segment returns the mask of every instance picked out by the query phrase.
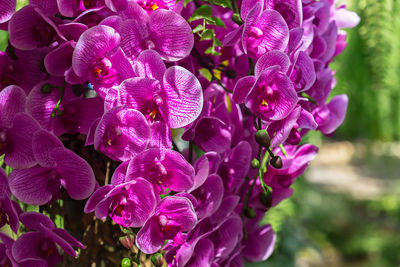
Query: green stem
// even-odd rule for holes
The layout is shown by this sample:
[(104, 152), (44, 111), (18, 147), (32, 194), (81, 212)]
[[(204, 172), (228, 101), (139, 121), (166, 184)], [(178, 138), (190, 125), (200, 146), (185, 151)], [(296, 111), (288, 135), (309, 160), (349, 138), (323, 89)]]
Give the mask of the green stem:
[(280, 148), (282, 153), (286, 158), (287, 156), (287, 152), (283, 145), (284, 144), (280, 144)]
[(61, 102), (64, 95), (64, 91), (66, 83), (65, 80), (63, 84), (61, 87), (57, 87), (59, 88), (61, 92), (60, 97), (57, 102), (56, 105), (53, 110), (51, 114), (51, 118), (55, 118), (55, 117), (58, 113), (58, 111), (60, 111), (59, 107)]

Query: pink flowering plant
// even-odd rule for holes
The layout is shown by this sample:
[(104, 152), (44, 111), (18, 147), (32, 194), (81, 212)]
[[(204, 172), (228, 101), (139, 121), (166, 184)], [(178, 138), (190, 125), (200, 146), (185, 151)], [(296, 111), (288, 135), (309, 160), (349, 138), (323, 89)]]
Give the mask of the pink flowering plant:
[(291, 185), (303, 173), (319, 149), (315, 145), (301, 143), (302, 139), (311, 129), (330, 136), (344, 120), (348, 102), (347, 95), (330, 96), (335, 83), (334, 73), (328, 64), (346, 48), (344, 28), (355, 27), (359, 21), (358, 16), (332, 0), (204, 0), (76, 0), (33, 0), (16, 12), (16, 0), (0, 0), (0, 28), (9, 32), (9, 42), (5, 52), (0, 52), (0, 149), (4, 170), (0, 168), (0, 225), (5, 231), (0, 232), (0, 266), (55, 266), (63, 262), (64, 266), (100, 264), (130, 266), (244, 266), (245, 261), (265, 261), (273, 252), (276, 237), (271, 225), (259, 225), (265, 213), (293, 194)]

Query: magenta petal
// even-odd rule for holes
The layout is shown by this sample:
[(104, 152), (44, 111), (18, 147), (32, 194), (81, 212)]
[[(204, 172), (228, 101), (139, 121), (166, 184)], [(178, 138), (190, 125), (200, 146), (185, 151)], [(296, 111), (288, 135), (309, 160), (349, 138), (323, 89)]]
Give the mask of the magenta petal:
[(50, 229), (44, 226), (42, 226), (42, 230), (46, 235), (48, 237), (54, 242), (58, 244), (61, 248), (63, 250), (68, 254), (71, 256), (76, 257), (77, 255), (77, 254), (70, 244), (65, 240), (59, 236)]
[(137, 77), (128, 79), (122, 82), (118, 90), (118, 104), (126, 106), (127, 108), (131, 108), (139, 110), (139, 111), (145, 109), (148, 101), (153, 99), (154, 94), (157, 92), (158, 86), (158, 81), (148, 78)]
[(225, 38), (224, 38), (222, 43), (224, 47), (227, 46), (233, 46), (239, 41), (240, 41), (241, 36), (243, 31), (243, 25), (241, 25), (241, 26), (232, 31), (225, 35)]
[(57, 228), (52, 231), (70, 244), (70, 245), (84, 249), (85, 247), (84, 245), (75, 238), (69, 234), (66, 230), (59, 228)]
[(125, 180), (125, 178), (129, 164), (129, 161), (124, 161), (126, 162), (121, 163), (115, 170), (111, 178), (111, 180), (110, 184), (115, 185), (117, 185), (123, 183)]
[(183, 127), (194, 121), (199, 115), (202, 109), (203, 103), (203, 97), (201, 85), (195, 76), (187, 70), (178, 66), (174, 66), (167, 69), (164, 75), (163, 86), (166, 104), (161, 107), (163, 111), (163, 115), (168, 125), (172, 128), (178, 128)]
[(10, 148), (8, 149), (4, 159), (6, 164), (14, 168), (28, 168), (33, 166), (37, 163), (32, 150), (32, 137), (35, 132), (40, 129), (40, 125), (30, 116), (24, 113), (20, 113), (15, 116), (12, 128), (11, 127), (7, 133), (7, 144)]
[(275, 50), (279, 50), (283, 51), (286, 47), (288, 43), (289, 39), (289, 30), (287, 25), (283, 17), (279, 13), (274, 10), (265, 10), (261, 15), (256, 24), (257, 27), (260, 28), (263, 33), (263, 40), (260, 44), (261, 47), (265, 47), (268, 51)]
[(332, 99), (327, 106), (329, 110), (329, 118), (327, 122), (322, 125), (319, 126), (320, 131), (325, 134), (330, 134), (336, 130), (343, 122), (345, 118), (347, 110), (348, 103), (348, 99), (347, 95), (338, 95), (332, 98)]
[(164, 60), (173, 61), (177, 61), (189, 55), (194, 43), (194, 39), (191, 28), (184, 18), (175, 12), (163, 9), (158, 9), (150, 15), (150, 37), (154, 44), (154, 50), (156, 50)]
[(268, 52), (259, 58), (255, 66), (255, 76), (258, 77), (263, 71), (272, 66), (276, 65), (280, 66), (280, 71), (284, 73), (286, 73), (289, 68), (290, 64), (290, 60), (288, 56), (284, 53), (280, 51), (276, 50), (273, 50)]
[(142, 21), (134, 19), (129, 19), (122, 22), (118, 30), (121, 35), (121, 41), (120, 45), (123, 50), (128, 57), (132, 59), (136, 58), (143, 50), (148, 48), (143, 44), (148, 36), (148, 32), (147, 25)]
[(28, 204), (35, 205), (42, 205), (47, 203), (51, 200), (53, 196), (54, 190), (59, 190), (59, 187), (55, 188), (50, 185), (49, 178), (51, 174), (52, 169), (36, 166), (28, 169), (15, 170), (10, 174), (9, 181), (10, 188), (13, 195), (23, 202)]
[(193, 168), (185, 159), (181, 154), (175, 151), (171, 150), (166, 150), (164, 158), (162, 162), (166, 169), (171, 171), (169, 179), (168, 185), (172, 190), (177, 191), (184, 191), (188, 190), (193, 186), (194, 172)]
[(243, 0), (241, 4), (240, 14), (243, 21), (245, 21), (248, 14), (253, 7), (258, 3), (259, 3), (262, 11), (264, 8), (264, 1), (258, 0)]
[(44, 64), (48, 73), (54, 76), (64, 76), (65, 71), (67, 71), (72, 65), (72, 56), (74, 49), (75, 45), (75, 41), (70, 41), (62, 44), (57, 48), (48, 53), (44, 59)]
[(157, 121), (153, 123), (152, 123), (150, 127), (151, 129), (151, 136), (149, 144), (149, 147), (157, 147), (163, 149), (163, 150), (170, 149), (172, 145), (172, 136), (171, 131), (167, 124), (165, 122), (161, 121)]
[(217, 211), (212, 215), (211, 219), (214, 224), (218, 224), (221, 222), (231, 214), (238, 204), (241, 198), (237, 195), (227, 195), (229, 196), (225, 196), (220, 205)]
[(236, 83), (233, 94), (233, 100), (236, 102), (234, 103), (240, 104), (245, 102), (246, 97), (250, 91), (256, 80), (256, 77), (254, 76), (247, 76), (240, 78)]
[(250, 10), (247, 14), (246, 18), (244, 18), (244, 24), (242, 34), (242, 46), (245, 53), (248, 53), (247, 48), (247, 42), (250, 32), (250, 27), (251, 27), (255, 24), (259, 17), (263, 9), (263, 5), (259, 2), (257, 2)]
[(48, 227), (46, 228), (52, 229), (56, 228), (53, 222), (50, 218), (43, 214), (36, 212), (26, 212), (20, 215), (20, 219), (24, 226), (31, 230), (37, 231), (41, 231), (43, 226)]
[(186, 198), (182, 197), (168, 196), (161, 200), (158, 205), (156, 209), (155, 213), (159, 212), (167, 214), (171, 214), (171, 217), (174, 216), (174, 220), (181, 225), (182, 231), (186, 232), (192, 229), (195, 225), (197, 221), (197, 217), (191, 202)]
[(142, 228), (139, 231), (136, 238), (136, 245), (140, 250), (146, 254), (152, 254), (158, 251), (163, 246), (165, 239), (160, 231), (158, 226), (157, 217), (153, 216), (148, 220), (146, 222)]
[(0, 23), (3, 23), (9, 20), (12, 16), (15, 11), (16, 7), (16, 0), (2, 0), (0, 3)]
[[(72, 40), (76, 42), (78, 41), (80, 36), (88, 29), (88, 26), (84, 24), (72, 22), (70, 23), (62, 24), (58, 25), (59, 31), (64, 35), (67, 40)], [(64, 1), (66, 0), (62, 1), (60, 2), (66, 2)]]
[(206, 152), (213, 151), (219, 153), (223, 153), (227, 151), (230, 147), (231, 143), (231, 133), (227, 125), (223, 122), (215, 117), (202, 117), (197, 123), (195, 127), (195, 134), (194, 141), (196, 145)]
[(288, 137), (291, 131), (300, 115), (302, 107), (298, 106), (287, 116), (287, 117), (280, 121), (275, 122), (271, 123), (268, 127), (268, 133), (272, 136), (271, 141), (271, 148), (273, 148), (280, 145), (284, 143)]
[(98, 149), (114, 160), (124, 161), (128, 160), (145, 149), (148, 143), (151, 132), (146, 120), (144, 116), (139, 111), (132, 109), (123, 109), (120, 107), (116, 107), (106, 112), (103, 116), (96, 130), (94, 144), (95, 149)]
[(77, 200), (85, 199), (89, 197), (94, 190), (95, 186), (95, 177), (92, 169), (88, 163), (80, 157), (70, 150), (63, 148), (55, 148), (51, 151), (51, 155), (57, 163), (57, 170), (64, 181), (64, 186), (70, 197)]
[(54, 160), (50, 155), (51, 149), (58, 147), (64, 147), (61, 141), (54, 135), (44, 130), (39, 130), (33, 135), (32, 148), (36, 161), (43, 167), (54, 167), (58, 164)]
[(207, 178), (210, 172), (210, 168), (208, 158), (204, 155), (197, 160), (194, 166), (195, 168), (196, 174), (194, 178), (194, 182), (193, 187), (189, 190), (191, 191), (195, 190), (203, 184)]
[(86, 77), (89, 73), (90, 68), (95, 61), (113, 49), (119, 44), (120, 40), (120, 36), (113, 28), (106, 26), (102, 25), (98, 25), (91, 28), (84, 32), (79, 39), (74, 50), (72, 60), (72, 66), (74, 71), (77, 75), (82, 77)]
[(134, 62), (134, 70), (136, 75), (140, 77), (150, 78), (153, 79), (161, 81), (166, 70), (166, 67), (160, 56), (156, 51), (152, 50), (146, 50), (142, 52)]
[(185, 266), (189, 267), (206, 266), (211, 266), (212, 263), (214, 259), (214, 245), (212, 241), (206, 238), (199, 240), (194, 249), (194, 252), (191, 259), (189, 261)]
[(15, 85), (11, 85), (4, 88), (0, 93), (0, 119), (1, 117), (0, 125), (8, 128), (12, 126), (12, 123), (16, 114), (20, 112), (24, 112), (25, 110), (26, 95), (23, 89)]
[(273, 251), (276, 238), (276, 236), (270, 225), (266, 225), (258, 228), (254, 231), (248, 234), (248, 238), (245, 243), (245, 247), (243, 251), (244, 257), (249, 261), (264, 261), (270, 257)]
[(110, 190), (114, 188), (114, 186), (112, 185), (105, 185), (96, 190), (87, 201), (85, 205), (84, 210), (85, 213), (89, 213), (94, 211), (98, 203), (104, 199), (106, 195), (110, 192)]
[(224, 186), (222, 180), (220, 176), (216, 174), (211, 174), (206, 180), (199, 188), (191, 192), (197, 199), (197, 205), (195, 209), (197, 214), (198, 218), (204, 218), (209, 216), (213, 214), (219, 207), (221, 203), (224, 193)]
[[(17, 262), (21, 262), (26, 259), (41, 260), (40, 250), (42, 242), (45, 240), (46, 235), (41, 232), (29, 232), (21, 235), (14, 243), (12, 247), (12, 254)], [(58, 256), (60, 262), (63, 258), (56, 252)], [(48, 266), (47, 264), (43, 266)]]

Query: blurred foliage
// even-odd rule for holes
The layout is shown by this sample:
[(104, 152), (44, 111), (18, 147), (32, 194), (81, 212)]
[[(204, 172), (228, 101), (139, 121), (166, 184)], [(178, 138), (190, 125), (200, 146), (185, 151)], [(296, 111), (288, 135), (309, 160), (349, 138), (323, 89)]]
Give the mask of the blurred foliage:
[(276, 207), (270, 210), (264, 219), (264, 223), (270, 223), (277, 234), (277, 242), (274, 253), (266, 263), (259, 263), (247, 264), (248, 267), (259, 267), (264, 266), (279, 267), (302, 266), (363, 266), (367, 267), (378, 266), (382, 267), (399, 266), (400, 262), (400, 207), (400, 199), (398, 195), (388, 194), (376, 200), (354, 200), (350, 196), (326, 191), (315, 185), (309, 184), (301, 178), (294, 185), (294, 194), (292, 198), (286, 200)]
[(348, 94), (350, 101), (346, 120), (337, 132), (337, 136), (347, 139), (356, 139), (361, 138), (390, 141), (400, 139), (400, 33), (400, 0), (352, 0), (348, 8), (357, 12), (361, 18), (361, 22), (356, 28), (347, 30), (349, 44), (344, 53), (335, 60), (333, 67), (336, 71), (337, 85), (333, 92)]

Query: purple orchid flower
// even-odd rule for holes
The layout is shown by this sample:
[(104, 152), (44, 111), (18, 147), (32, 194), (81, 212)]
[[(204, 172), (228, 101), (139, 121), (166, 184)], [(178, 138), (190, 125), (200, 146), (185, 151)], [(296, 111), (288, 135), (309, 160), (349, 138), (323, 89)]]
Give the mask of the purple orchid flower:
[(255, 69), (255, 76), (247, 76), (239, 80), (236, 85), (234, 90), (233, 99), (236, 103), (241, 103), (245, 102), (246, 106), (256, 115), (262, 119), (268, 121), (272, 121), (284, 119), (296, 105), (298, 98), (292, 82), (285, 73), (289, 70), (290, 61), (286, 54), (279, 51), (271, 51), (262, 56), (256, 64)]
[(40, 213), (34, 212), (25, 212), (20, 217), (21, 222), (29, 229), (33, 230), (33, 232), (24, 233), (16, 240), (12, 246), (12, 255), (16, 262), (21, 266), (28, 266), (28, 264), (33, 264), (29, 266), (55, 266), (63, 260), (63, 259), (58, 250), (58, 246), (68, 254), (77, 258), (77, 254), (72, 246), (84, 249), (83, 245), (66, 231), (60, 228), (56, 228), (53, 222), (46, 216)]
[(133, 69), (124, 52), (118, 48), (121, 39), (120, 34), (110, 27), (103, 25), (99, 25), (91, 28), (84, 32), (80, 37), (75, 47), (72, 57), (72, 66), (73, 72), (84, 80), (89, 80), (98, 94), (104, 99), (108, 92), (113, 86), (117, 86), (125, 79), (133, 76)]
[(158, 55), (153, 51), (146, 51), (139, 57), (135, 67), (135, 71), (138, 75), (147, 77), (138, 77), (125, 80), (120, 86), (118, 96), (118, 103), (141, 111), (150, 122), (163, 121), (171, 128), (178, 128), (183, 127), (194, 121), (198, 116), (202, 108), (203, 96), (200, 83), (194, 75), (182, 67), (174, 66), (166, 69), (164, 64)]
[(275, 242), (276, 240), (276, 236), (270, 225), (265, 225), (263, 226), (257, 226), (252, 229), (246, 229), (246, 233), (248, 234), (248, 237), (245, 242), (244, 241), (245, 246), (243, 250), (243, 255), (245, 259), (251, 262), (264, 261), (270, 257), (274, 249)]
[(121, 107), (116, 107), (104, 113), (96, 129), (94, 139), (94, 148), (102, 152), (112, 159), (119, 161), (125, 161), (132, 158), (146, 148), (150, 137), (150, 129), (144, 116), (138, 111), (134, 109), (125, 109)]
[(87, 202), (85, 208), (85, 213), (95, 211), (95, 215), (100, 219), (105, 219), (109, 215), (114, 222), (125, 227), (142, 227), (154, 210), (156, 205), (156, 200), (151, 183), (142, 178), (137, 178), (137, 179), (124, 183), (115, 186), (111, 185), (107, 185), (100, 188), (93, 194)]
[(163, 154), (160, 149), (152, 148), (144, 151), (133, 158), (129, 164), (125, 181), (134, 180), (138, 177), (144, 178), (152, 183), (156, 196), (164, 194), (167, 189), (178, 192), (186, 191), (193, 187), (195, 173), (193, 168), (184, 158), (181, 154), (172, 150), (166, 150)]
[[(93, 121), (102, 116), (104, 109), (104, 102), (100, 97), (88, 98), (77, 97), (73, 92), (73, 87), (69, 84), (63, 84), (63, 81), (58, 78), (42, 82), (36, 85), (29, 94), (27, 100), (27, 111), (41, 124), (43, 128), (54, 133), (55, 135), (59, 136), (65, 133), (78, 133), (87, 134)], [(46, 91), (42, 90), (46, 87)]]
[[(14, 196), (25, 203), (35, 205), (41, 205), (46, 204), (56, 199), (61, 195), (60, 188), (64, 187), (71, 198), (80, 200), (89, 197), (95, 189), (95, 179), (93, 171), (88, 163), (70, 150), (64, 148), (59, 140), (53, 135), (45, 131), (39, 131), (34, 137), (34, 144), (39, 144), (34, 149), (35, 157), (39, 164), (33, 167), (20, 170), (14, 170), (11, 174), (9, 180), (10, 189)], [(35, 181), (34, 185), (31, 181)]]
[(10, 199), (11, 193), (8, 183), (8, 178), (6, 174), (3, 169), (0, 169), (0, 228), (4, 226), (5, 224), (9, 224), (11, 229), (17, 234), (19, 226), (19, 221), (18, 217), (22, 212), (22, 211), (18, 203)]
[(15, 260), (12, 254), (12, 247), (15, 241), (10, 237), (4, 233), (0, 231), (0, 239), (2, 243), (0, 243), (0, 264), (1, 266), (10, 267), (17, 267), (19, 266), (17, 262)]
[(138, 12), (136, 7), (131, 4), (134, 10), (125, 10), (123, 14), (125, 20), (121, 21), (117, 29), (121, 36), (121, 47), (129, 58), (134, 59), (143, 51), (147, 49), (151, 49), (157, 51), (163, 60), (172, 61), (177, 61), (182, 59), (189, 55), (193, 47), (194, 40), (191, 28), (184, 18), (172, 11), (164, 9), (158, 9), (148, 15), (139, 7), (141, 12)]
[(38, 8), (33, 5), (28, 5), (17, 11), (12, 17), (9, 22), (10, 43), (15, 47), (22, 50), (31, 50), (40, 47), (45, 47), (57, 41), (65, 41), (65, 37), (60, 33), (55, 23)]
[(137, 247), (146, 254), (152, 254), (161, 249), (165, 241), (170, 239), (179, 238), (179, 236), (182, 232), (186, 232), (192, 229), (195, 225), (197, 221), (197, 217), (191, 202), (187, 198), (181, 197), (170, 196), (161, 200), (156, 208), (155, 212), (146, 222), (137, 234), (136, 243)]

